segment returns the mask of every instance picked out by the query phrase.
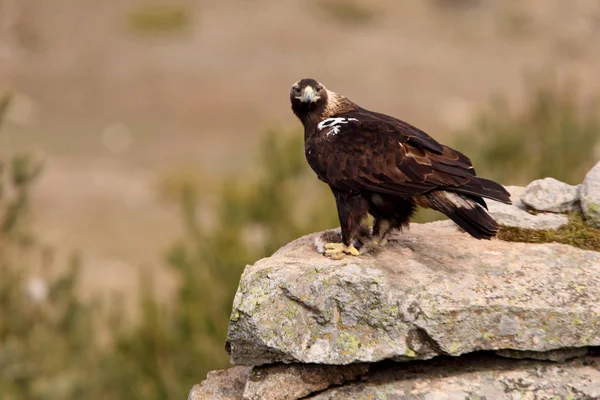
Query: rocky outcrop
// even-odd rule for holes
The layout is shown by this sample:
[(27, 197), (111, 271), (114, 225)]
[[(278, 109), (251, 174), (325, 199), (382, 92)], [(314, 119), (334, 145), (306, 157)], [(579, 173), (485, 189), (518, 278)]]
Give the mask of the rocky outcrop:
[(300, 399), (315, 393), (323, 391), (333, 386), (340, 386), (357, 380), (366, 375), (370, 366), (366, 364), (356, 364), (345, 366), (340, 366), (309, 364), (277, 364), (260, 367), (253, 367), (243, 393), (243, 398), (249, 400), (261, 400), (275, 397), (279, 399)]
[(392, 236), (387, 247), (370, 254), (338, 260), (327, 259), (316, 252), (315, 241), (322, 233), (302, 237), (245, 270), (233, 305), (227, 344), (233, 363), (248, 365), (211, 373), (203, 383), (193, 388), (189, 399), (351, 399), (374, 398), (423, 399), (477, 399), (550, 398), (597, 399), (600, 393), (600, 253), (558, 244), (531, 244), (474, 240), (446, 220), (427, 224), (412, 224), (409, 231)]
[(391, 365), (364, 377), (362, 381), (325, 391), (310, 398), (314, 400), (353, 399), (411, 399), (451, 400), (492, 399), (496, 400), (509, 399), (567, 399), (590, 400), (600, 398), (600, 372), (598, 368), (599, 356), (575, 360), (564, 364), (545, 364), (529, 361), (501, 360), (484, 356), (464, 357), (460, 363), (453, 359), (444, 359), (429, 363), (410, 363)]
[(438, 355), (459, 355), (480, 350), (508, 349), (541, 352), (568, 347), (600, 346), (600, 253), (581, 250), (567, 245), (510, 243), (498, 240), (477, 241), (445, 222), (411, 226), (409, 231), (392, 237), (387, 246), (377, 253), (336, 261), (323, 257), (315, 251), (313, 243), (317, 235), (310, 235), (295, 241), (245, 270), (234, 302), (228, 337), (228, 346), (233, 363), (249, 365), (282, 362), (314, 363), (340, 365), (361, 362), (375, 362), (387, 359), (402, 360), (428, 359)]
[[(343, 399), (388, 398), (412, 400), (461, 399), (600, 399), (600, 253), (554, 243), (533, 244), (473, 239), (448, 220), (424, 224), (412, 224), (409, 230), (391, 236), (386, 247), (361, 255), (332, 261), (316, 251), (323, 238), (340, 236), (335, 230), (305, 236), (280, 249), (273, 255), (245, 268), (233, 305), (226, 347), (234, 364), (246, 365), (210, 373), (205, 381), (191, 389), (189, 400), (256, 399)], [(529, 212), (531, 207), (559, 210), (573, 203), (571, 188), (545, 180), (527, 188), (509, 187), (514, 204), (510, 206), (490, 201), (488, 210), (502, 225), (533, 229), (556, 229), (570, 221), (566, 214)], [(549, 193), (550, 200), (544, 202), (544, 188), (564, 188), (564, 194)], [(576, 193), (583, 206), (582, 189), (594, 185), (587, 180)]]
[(588, 223), (593, 227), (600, 228), (600, 162), (598, 162), (587, 174), (581, 186), (579, 195), (582, 209)]
[[(323, 375), (313, 374), (309, 376), (298, 374), (298, 364), (276, 365), (277, 373), (269, 376), (268, 367), (236, 367), (216, 374), (211, 373), (203, 383), (194, 387), (188, 400), (208, 400), (257, 399), (280, 400), (307, 399), (332, 400), (363, 399), (434, 400), (462, 400), (485, 399), (493, 400), (514, 399), (555, 399), (596, 400), (600, 398), (600, 355), (572, 359), (562, 364), (527, 360), (512, 360), (495, 357), (488, 354), (473, 354), (459, 358), (441, 357), (433, 360), (407, 363), (393, 363), (385, 362), (368, 365), (336, 367), (334, 371), (325, 366)], [(241, 371), (247, 381), (245, 388), (235, 384), (236, 397), (229, 397), (232, 392), (223, 393), (223, 378), (230, 374), (232, 382), (237, 382)], [(310, 366), (315, 372), (319, 366)]]
[(237, 400), (241, 399), (248, 379), (251, 368), (240, 366), (231, 368), (227, 370), (222, 370), (209, 372), (206, 379), (200, 384), (193, 387), (188, 396), (188, 400)]

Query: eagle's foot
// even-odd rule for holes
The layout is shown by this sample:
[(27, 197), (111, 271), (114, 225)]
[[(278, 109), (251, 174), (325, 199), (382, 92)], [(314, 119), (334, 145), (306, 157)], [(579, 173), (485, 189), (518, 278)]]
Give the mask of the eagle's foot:
[(388, 242), (387, 238), (384, 238), (380, 239), (376, 239), (375, 242), (376, 245), (382, 247), (384, 247)]
[(324, 247), (325, 247), (325, 255), (337, 260), (337, 259), (341, 259), (346, 255), (351, 255), (356, 256), (360, 255), (359, 250), (353, 245), (347, 246), (342, 243), (326, 243)]
[(375, 237), (373, 237), (370, 242), (370, 247), (384, 247), (388, 242), (387, 238)]

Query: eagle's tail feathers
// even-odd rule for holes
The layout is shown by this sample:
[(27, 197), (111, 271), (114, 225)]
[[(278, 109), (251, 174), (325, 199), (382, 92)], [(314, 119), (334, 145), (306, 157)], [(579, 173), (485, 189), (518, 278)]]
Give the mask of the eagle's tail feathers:
[(482, 197), (508, 204), (512, 204), (510, 198), (510, 193), (501, 185), (493, 181), (483, 178), (478, 177), (463, 186), (448, 188), (452, 191), (463, 193), (477, 197)]
[(428, 194), (427, 196), (432, 207), (446, 215), (461, 228), (472, 236), (478, 239), (489, 239), (497, 234), (499, 226), (493, 218), (489, 215), (481, 204), (481, 198), (472, 197), (468, 195), (446, 191), (435, 191)]

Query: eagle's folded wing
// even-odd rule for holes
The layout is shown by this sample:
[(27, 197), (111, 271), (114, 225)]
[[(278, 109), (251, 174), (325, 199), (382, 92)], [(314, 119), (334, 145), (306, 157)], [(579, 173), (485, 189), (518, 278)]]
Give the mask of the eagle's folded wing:
[(340, 133), (323, 143), (320, 149), (319, 164), (326, 181), (336, 187), (356, 191), (371, 191), (405, 197), (416, 196), (435, 189), (449, 190), (510, 202), (508, 194), (502, 186), (488, 180), (477, 177), (469, 159), (461, 153), (439, 143), (421, 131), (408, 128), (398, 120), (384, 120), (379, 114), (369, 113), (344, 114), (344, 118), (357, 118), (344, 126)]

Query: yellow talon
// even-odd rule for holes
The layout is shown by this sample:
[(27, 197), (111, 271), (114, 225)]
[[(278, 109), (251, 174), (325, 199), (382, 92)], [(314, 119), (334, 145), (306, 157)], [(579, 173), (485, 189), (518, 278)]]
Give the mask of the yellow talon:
[(343, 258), (345, 254), (356, 256), (360, 255), (360, 251), (353, 246), (355, 245), (346, 246), (342, 243), (325, 243), (325, 255), (330, 256), (335, 259), (339, 259)]

